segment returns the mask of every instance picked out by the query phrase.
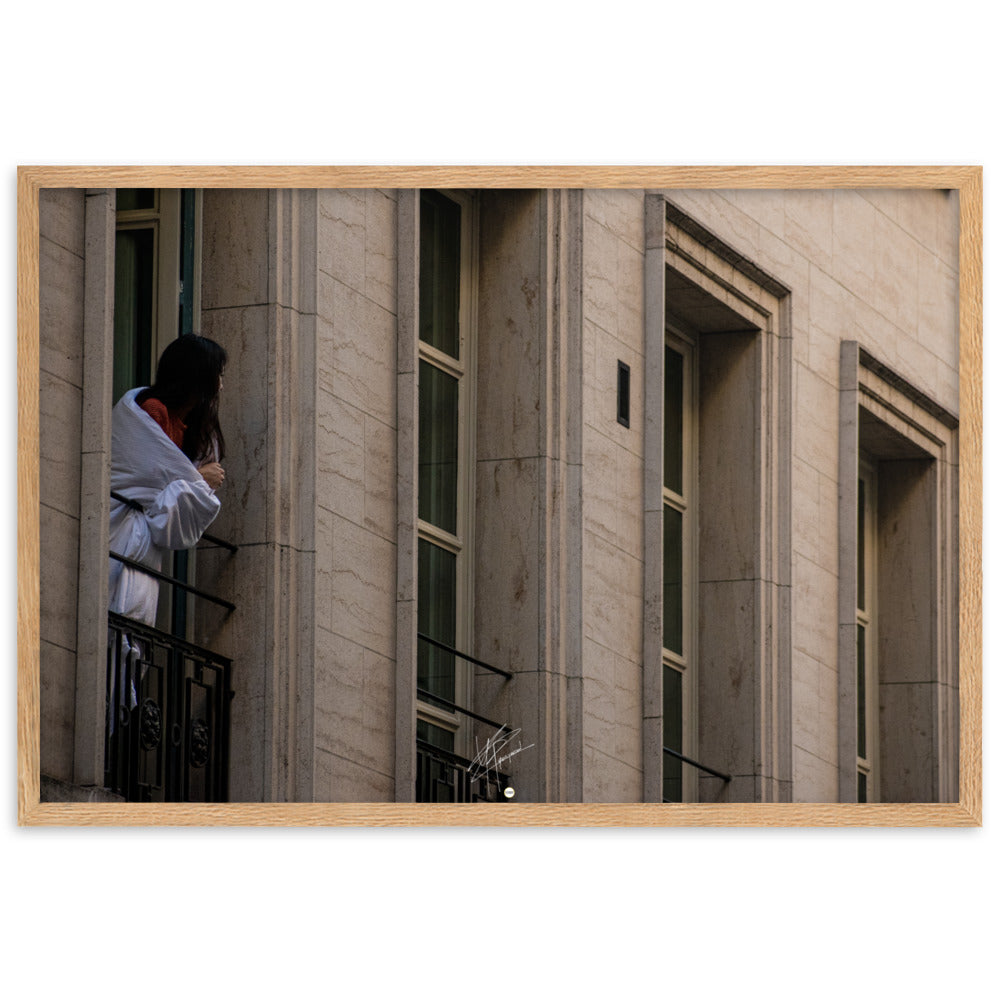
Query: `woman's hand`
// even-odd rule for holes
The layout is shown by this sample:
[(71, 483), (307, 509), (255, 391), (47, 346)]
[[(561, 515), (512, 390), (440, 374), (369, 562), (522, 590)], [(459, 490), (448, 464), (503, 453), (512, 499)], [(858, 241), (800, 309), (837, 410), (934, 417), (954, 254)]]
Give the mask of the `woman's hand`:
[(225, 472), (221, 465), (217, 462), (210, 462), (198, 467), (198, 470), (208, 484), (213, 490), (217, 490), (225, 478)]

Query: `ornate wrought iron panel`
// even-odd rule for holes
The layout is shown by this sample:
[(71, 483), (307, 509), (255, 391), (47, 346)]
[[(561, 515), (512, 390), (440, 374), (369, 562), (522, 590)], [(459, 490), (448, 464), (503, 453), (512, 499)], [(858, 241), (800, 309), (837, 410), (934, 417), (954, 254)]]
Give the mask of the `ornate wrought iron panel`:
[(504, 790), (511, 784), (508, 774), (491, 769), (476, 768), (470, 760), (417, 739), (417, 764), (416, 801), (422, 803), (505, 802)]
[(228, 793), (229, 730), (231, 690), (231, 660), (211, 651), (110, 612), (108, 635), (107, 707), (105, 759), (105, 785), (130, 801), (195, 802), (227, 801)]

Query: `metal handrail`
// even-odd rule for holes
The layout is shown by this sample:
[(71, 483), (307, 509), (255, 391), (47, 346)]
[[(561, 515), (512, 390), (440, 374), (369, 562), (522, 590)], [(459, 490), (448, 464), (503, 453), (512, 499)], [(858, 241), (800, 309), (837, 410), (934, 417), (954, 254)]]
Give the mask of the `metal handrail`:
[(232, 659), (212, 650), (183, 638), (164, 631), (146, 623), (128, 617), (109, 610), (108, 615), (109, 626), (141, 638), (147, 638), (171, 646), (186, 656), (208, 662), (217, 662), (227, 667), (232, 667)]
[(437, 704), (448, 709), (453, 712), (457, 712), (482, 723), (491, 726), (495, 730), (499, 732), (514, 733), (513, 729), (505, 724), (501, 724), (466, 709), (448, 700), (417, 686), (417, 695), (419, 699)]
[[(212, 535), (206, 532), (201, 535), (201, 539), (220, 547), (228, 549), (230, 552), (235, 554), (238, 550), (238, 546), (232, 543)], [(112, 498), (141, 513), (145, 513), (145, 509), (136, 501), (126, 497), (112, 490), (110, 494)]]
[(450, 646), (423, 633), (417, 632), (418, 639), (426, 642), (476, 665), (502, 676), (509, 680), (513, 678), (513, 674), (509, 672), (491, 665), (483, 661), (462, 652)]
[(176, 578), (155, 570), (143, 564), (109, 550), (109, 556), (129, 567), (161, 581), (165, 582), (225, 608), (231, 612), (236, 610), (236, 605), (223, 599), (194, 587)]
[[(474, 762), (462, 756), (451, 750), (444, 749), (418, 737), (416, 741), (418, 750), (423, 750), (441, 758), (450, 763), (469, 771), (475, 766)], [(510, 779), (509, 775), (491, 766), (488, 772), (496, 775), (509, 783)], [(486, 768), (482, 766), (479, 770), (485, 772)]]
[(732, 776), (714, 769), (682, 754), (669, 748), (664, 745), (663, 751), (684, 762), (721, 779), (726, 782), (732, 781)]

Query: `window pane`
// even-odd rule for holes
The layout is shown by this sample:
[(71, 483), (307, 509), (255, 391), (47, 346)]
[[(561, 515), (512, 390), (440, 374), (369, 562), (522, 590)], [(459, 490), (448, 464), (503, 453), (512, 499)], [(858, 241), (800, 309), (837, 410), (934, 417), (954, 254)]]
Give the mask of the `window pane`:
[(420, 279), (419, 283), (420, 339), (457, 359), (459, 355), (459, 300), (461, 253), (461, 208), (456, 202), (434, 191), (426, 191), (421, 194), (420, 217)]
[(428, 743), (437, 748), (454, 752), (454, 733), (423, 720), (417, 719), (417, 739)]
[[(455, 555), (421, 538), (418, 547), (418, 631), (454, 648), (456, 635), (456, 559)], [(418, 686), (453, 703), (455, 699), (455, 656), (425, 642), (418, 642)]]
[(683, 609), (682, 580), (682, 528), (683, 516), (681, 512), (664, 503), (663, 512), (663, 647), (679, 655), (683, 655), (683, 626), (682, 613)]
[(865, 626), (857, 625), (857, 740), (858, 744), (857, 755), (863, 759), (867, 759), (866, 718), (867, 706), (865, 644)]
[(134, 189), (122, 188), (117, 191), (116, 207), (118, 211), (122, 211), (146, 209), (153, 209), (155, 205), (155, 189)]
[(682, 355), (666, 346), (665, 351), (664, 380), (664, 433), (663, 482), (664, 486), (681, 496), (684, 488), (682, 471), (683, 461), (683, 404), (684, 360)]
[(419, 376), (419, 471), (418, 506), (420, 518), (454, 534), (457, 528), (458, 422), (459, 381), (431, 364), (421, 361)]
[[(663, 746), (678, 752), (683, 752), (683, 721), (682, 676), (679, 672), (664, 665), (663, 672)], [(682, 762), (671, 754), (663, 753), (663, 800), (673, 802), (682, 801)]]
[(858, 778), (858, 803), (865, 803), (868, 801), (867, 794), (867, 775), (859, 771)]
[(865, 483), (863, 479), (858, 479), (857, 546), (857, 607), (864, 610), (866, 606), (865, 584), (866, 570), (865, 562), (866, 558), (865, 547)]
[(118, 230), (115, 242), (115, 278), (113, 395), (115, 403), (129, 388), (148, 385), (150, 381), (152, 362), (151, 356), (153, 330), (154, 234), (152, 228)]

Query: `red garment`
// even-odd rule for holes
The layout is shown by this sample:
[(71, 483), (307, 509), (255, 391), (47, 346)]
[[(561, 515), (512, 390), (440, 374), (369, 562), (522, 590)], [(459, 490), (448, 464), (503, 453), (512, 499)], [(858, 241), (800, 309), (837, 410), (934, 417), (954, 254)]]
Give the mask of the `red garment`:
[(182, 449), (186, 426), (179, 417), (172, 415), (165, 405), (160, 401), (154, 398), (150, 398), (141, 404), (141, 409), (154, 419), (176, 446)]

